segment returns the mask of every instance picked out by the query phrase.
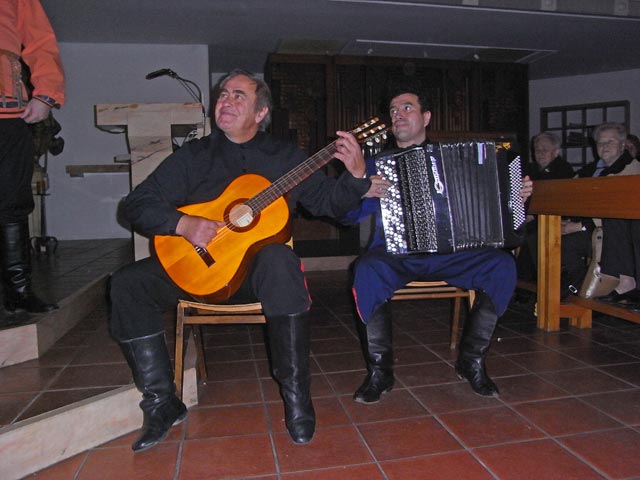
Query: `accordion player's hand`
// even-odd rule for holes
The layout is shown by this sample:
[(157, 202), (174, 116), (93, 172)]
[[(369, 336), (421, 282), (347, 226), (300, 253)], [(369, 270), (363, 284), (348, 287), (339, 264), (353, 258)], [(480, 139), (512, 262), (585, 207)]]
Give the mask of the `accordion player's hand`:
[(363, 197), (364, 198), (374, 198), (372, 197), (382, 198), (386, 196), (391, 184), (390, 182), (379, 175), (373, 175), (368, 178), (371, 180), (371, 187)]
[(520, 195), (523, 203), (525, 203), (530, 196), (532, 195), (533, 191), (533, 182), (530, 178), (529, 176), (525, 176), (522, 181), (522, 186), (520, 190)]

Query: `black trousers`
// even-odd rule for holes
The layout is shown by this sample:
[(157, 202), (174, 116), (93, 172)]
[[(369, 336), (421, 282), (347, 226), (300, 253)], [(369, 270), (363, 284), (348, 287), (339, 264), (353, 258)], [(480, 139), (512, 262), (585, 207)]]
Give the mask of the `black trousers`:
[(600, 264), (602, 272), (617, 277), (624, 275), (635, 278), (638, 285), (636, 288), (640, 288), (640, 220), (616, 219), (612, 219), (602, 218), (603, 232), (603, 240), (601, 260)]
[(18, 223), (26, 220), (34, 207), (34, 203), (31, 186), (34, 164), (34, 145), (31, 132), (28, 126), (21, 118), (0, 119), (0, 224)]
[[(145, 336), (164, 331), (164, 313), (175, 308), (179, 299), (188, 299), (193, 298), (174, 284), (165, 272), (156, 257), (150, 257), (128, 265), (115, 272), (111, 278), (110, 292), (112, 309), (110, 327), (112, 337), (119, 342)], [(300, 259), (289, 246), (278, 244), (272, 244), (264, 247), (256, 254), (252, 262), (249, 273), (238, 292), (229, 299), (229, 303), (261, 302), (266, 317), (301, 313), (309, 309), (311, 303)]]

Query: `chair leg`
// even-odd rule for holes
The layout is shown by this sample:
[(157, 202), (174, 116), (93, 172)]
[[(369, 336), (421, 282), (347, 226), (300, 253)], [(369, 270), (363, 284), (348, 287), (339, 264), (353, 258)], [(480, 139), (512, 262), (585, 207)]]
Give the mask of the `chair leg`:
[(454, 297), (454, 304), (450, 330), (450, 349), (455, 350), (457, 343), (458, 334), (459, 328), (459, 322), (461, 306), (461, 297)]
[(196, 350), (196, 363), (198, 370), (199, 378), (205, 380), (203, 381), (208, 381), (208, 374), (206, 364), (205, 354), (204, 347), (204, 339), (201, 326), (193, 324), (192, 329)]
[(184, 347), (184, 306), (179, 303), (177, 307), (177, 316), (175, 338), (174, 377), (175, 375), (176, 394), (179, 399), (182, 400), (182, 393), (184, 370), (184, 355), (183, 351)]

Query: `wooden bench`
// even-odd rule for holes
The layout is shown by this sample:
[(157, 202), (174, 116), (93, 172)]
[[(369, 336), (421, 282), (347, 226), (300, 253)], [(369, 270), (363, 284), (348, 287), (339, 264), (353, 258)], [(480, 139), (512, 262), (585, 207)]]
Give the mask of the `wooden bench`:
[(571, 297), (568, 303), (560, 303), (560, 272), (561, 216), (608, 218), (640, 219), (640, 176), (609, 176), (611, 177), (552, 180), (535, 182), (529, 213), (538, 215), (538, 271), (537, 294), (537, 326), (546, 331), (559, 331), (560, 318), (569, 318), (571, 325), (581, 328), (591, 328), (593, 310), (613, 316), (640, 323), (640, 315), (626, 309), (594, 300), (580, 298), (576, 296)]

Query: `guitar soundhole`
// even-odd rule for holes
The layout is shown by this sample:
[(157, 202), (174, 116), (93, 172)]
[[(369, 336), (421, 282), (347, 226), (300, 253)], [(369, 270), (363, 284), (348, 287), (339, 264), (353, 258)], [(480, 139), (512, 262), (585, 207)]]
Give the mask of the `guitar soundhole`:
[(255, 218), (252, 209), (248, 205), (244, 204), (240, 204), (233, 206), (228, 215), (228, 222), (234, 227), (238, 229), (242, 229), (250, 226)]

